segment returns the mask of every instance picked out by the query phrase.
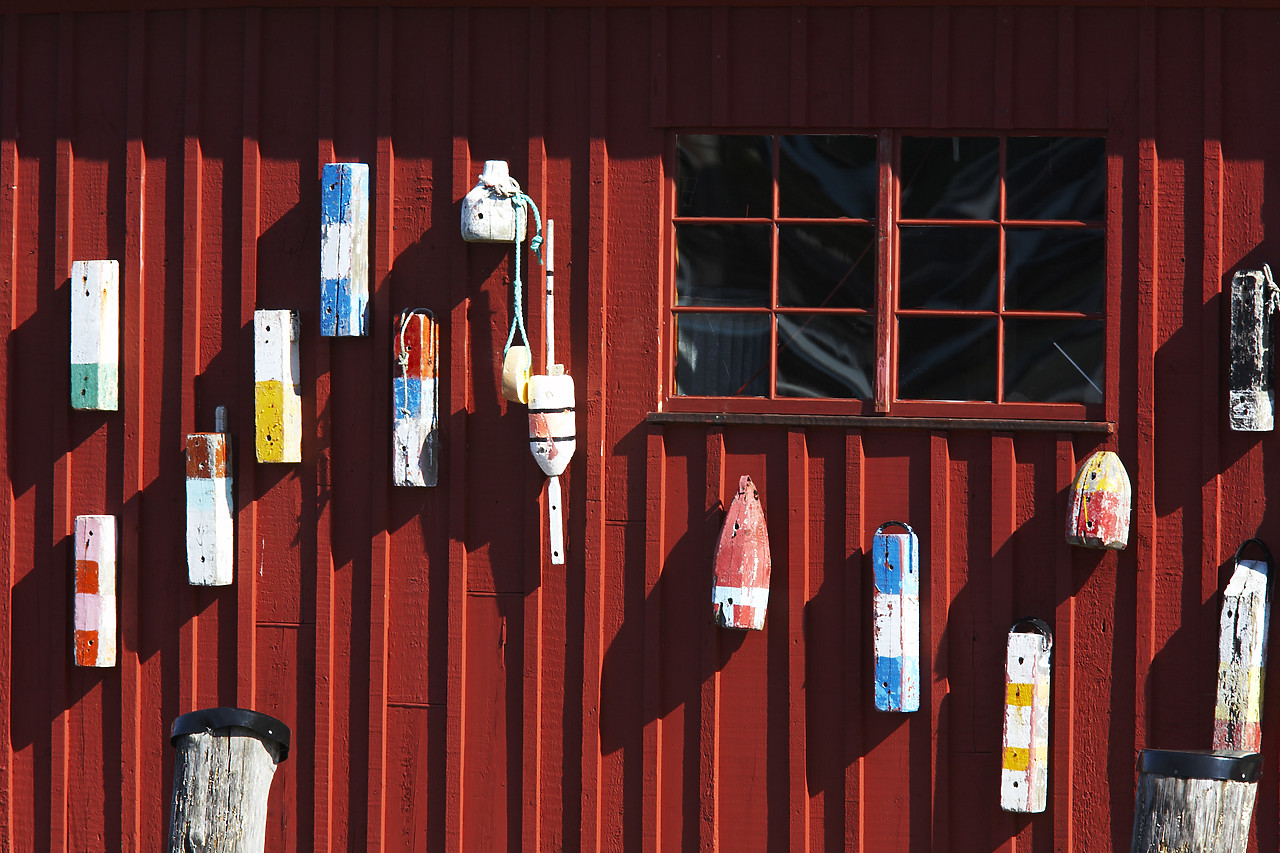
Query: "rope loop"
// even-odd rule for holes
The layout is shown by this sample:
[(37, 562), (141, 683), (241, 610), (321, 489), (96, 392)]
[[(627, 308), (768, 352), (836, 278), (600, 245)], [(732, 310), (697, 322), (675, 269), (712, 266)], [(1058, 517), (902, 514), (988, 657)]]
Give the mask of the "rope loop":
[[(521, 272), (521, 241), (517, 232), (517, 237), (515, 241), (515, 262), (513, 284), (513, 313), (511, 326), (503, 351), (504, 360), (512, 344), (518, 330), (523, 347), (530, 348), (523, 316), (523, 284)], [(537, 227), (536, 233), (530, 242), (530, 247), (542, 264), (541, 248), (543, 243), (542, 232), (542, 223), (540, 213), (536, 205), (528, 195), (517, 189), (510, 197), (515, 212), (518, 218), (519, 208), (524, 207), (532, 209)]]

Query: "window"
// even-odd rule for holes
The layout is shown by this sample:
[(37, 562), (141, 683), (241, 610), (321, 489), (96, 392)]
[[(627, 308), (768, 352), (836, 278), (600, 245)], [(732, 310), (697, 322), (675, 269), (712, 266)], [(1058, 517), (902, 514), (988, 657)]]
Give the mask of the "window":
[(924, 133), (886, 132), (861, 135), (677, 135), (672, 226), (668, 408), (682, 410), (1024, 417), (1102, 419), (1106, 353), (1106, 142), (1098, 136), (941, 136)]

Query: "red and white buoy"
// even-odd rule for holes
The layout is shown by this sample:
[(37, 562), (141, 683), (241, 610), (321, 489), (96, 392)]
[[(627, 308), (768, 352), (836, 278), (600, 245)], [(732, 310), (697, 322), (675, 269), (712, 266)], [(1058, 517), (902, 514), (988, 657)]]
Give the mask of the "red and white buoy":
[(715, 622), (722, 627), (757, 630), (763, 629), (767, 610), (771, 569), (771, 558), (765, 518), (757, 490), (749, 476), (743, 475), (722, 527), (715, 551), (713, 603)]
[(556, 565), (565, 563), (563, 539), (562, 501), (559, 477), (566, 468), (576, 449), (575, 389), (572, 377), (566, 374), (563, 365), (555, 363), (554, 342), (554, 222), (548, 218), (546, 225), (545, 252), (546, 287), (545, 329), (546, 333), (546, 374), (529, 376), (528, 383), (529, 438), (531, 451), (541, 470), (548, 475), (548, 513), (551, 562)]

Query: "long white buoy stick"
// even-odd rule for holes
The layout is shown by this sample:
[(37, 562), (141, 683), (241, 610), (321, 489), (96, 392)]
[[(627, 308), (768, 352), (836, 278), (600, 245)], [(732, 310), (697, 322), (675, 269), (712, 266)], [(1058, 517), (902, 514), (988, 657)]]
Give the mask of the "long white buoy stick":
[[(546, 225), (545, 247), (546, 293), (545, 316), (546, 358), (546, 370), (549, 376), (557, 373), (554, 357), (554, 220), (548, 219)], [(558, 476), (550, 476), (547, 495), (548, 505), (549, 539), (552, 565), (564, 564), (563, 526), (561, 490)]]

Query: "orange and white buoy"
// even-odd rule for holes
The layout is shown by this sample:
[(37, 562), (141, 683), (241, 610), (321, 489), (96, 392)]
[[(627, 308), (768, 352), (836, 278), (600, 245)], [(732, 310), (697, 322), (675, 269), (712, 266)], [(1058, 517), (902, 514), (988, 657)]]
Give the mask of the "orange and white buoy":
[(713, 601), (715, 622), (722, 627), (755, 630), (763, 630), (768, 602), (771, 568), (771, 558), (766, 521), (757, 490), (749, 476), (743, 475), (722, 527), (715, 551)]
[(555, 363), (554, 338), (554, 222), (548, 218), (546, 225), (545, 252), (546, 290), (545, 328), (546, 332), (546, 374), (530, 376), (527, 382), (530, 449), (541, 470), (548, 475), (548, 513), (551, 560), (553, 564), (563, 564), (565, 560), (563, 537), (562, 498), (559, 477), (565, 470), (576, 449), (575, 389), (572, 377), (566, 374), (563, 365)]

